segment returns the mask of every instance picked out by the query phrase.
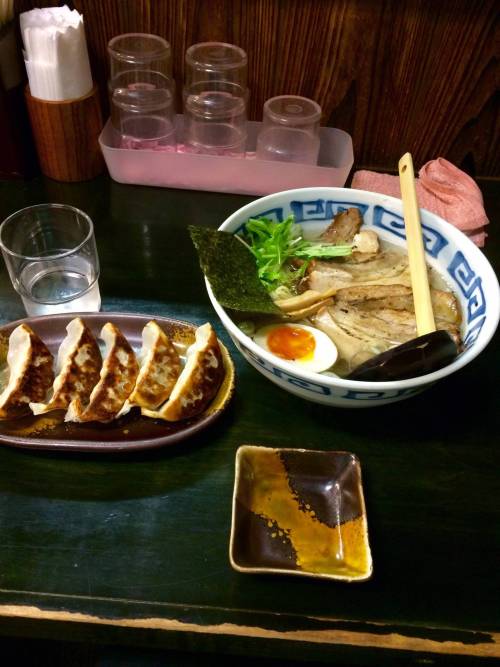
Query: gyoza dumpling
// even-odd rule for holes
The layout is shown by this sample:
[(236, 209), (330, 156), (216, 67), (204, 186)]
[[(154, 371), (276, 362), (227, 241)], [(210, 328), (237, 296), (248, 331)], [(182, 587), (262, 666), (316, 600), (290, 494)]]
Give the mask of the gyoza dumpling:
[(107, 422), (112, 420), (116, 417), (135, 386), (139, 368), (135, 355), (129, 343), (117, 327), (111, 323), (106, 323), (101, 331), (100, 336), (105, 342), (106, 352), (100, 374), (100, 379), (90, 395), (89, 401), (86, 407), (77, 397), (70, 404), (65, 417), (65, 421), (85, 422), (92, 421)]
[(186, 355), (186, 364), (174, 387), (169, 399), (158, 411), (143, 409), (142, 414), (149, 417), (160, 418), (170, 421), (178, 421), (195, 416), (203, 412), (215, 396), (221, 384), (225, 374), (222, 355), (216, 335), (211, 325), (207, 323), (199, 327), (195, 333), (195, 342), (188, 349)]
[(92, 390), (99, 380), (99, 374), (102, 364), (101, 354), (95, 337), (81, 318), (75, 318), (66, 326), (67, 334), (59, 347), (56, 365), (58, 373), (53, 384), (53, 393), (48, 403), (30, 403), (30, 407), (35, 415), (41, 414), (57, 409), (66, 409), (74, 398), (78, 398), (85, 404), (88, 400)]
[(10, 373), (7, 385), (0, 395), (0, 419), (6, 419), (22, 415), (29, 412), (29, 402), (34, 401), (43, 401), (54, 379), (53, 364), (53, 356), (38, 335), (27, 324), (21, 324), (13, 330), (9, 338), (9, 345), (7, 359)]
[(181, 372), (181, 362), (178, 354), (173, 344), (155, 320), (147, 323), (142, 332), (141, 368), (134, 389), (127, 402), (130, 407), (137, 406), (149, 409), (154, 409), (163, 404), (170, 395), (175, 384)]

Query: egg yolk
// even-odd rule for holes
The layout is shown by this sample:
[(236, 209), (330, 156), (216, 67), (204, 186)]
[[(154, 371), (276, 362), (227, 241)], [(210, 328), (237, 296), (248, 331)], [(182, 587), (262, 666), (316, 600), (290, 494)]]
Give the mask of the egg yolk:
[(305, 361), (312, 359), (314, 355), (315, 345), (315, 338), (309, 331), (296, 327), (290, 327), (282, 326), (274, 329), (267, 335), (267, 344), (270, 351), (281, 358), (289, 360), (295, 360), (299, 359)]

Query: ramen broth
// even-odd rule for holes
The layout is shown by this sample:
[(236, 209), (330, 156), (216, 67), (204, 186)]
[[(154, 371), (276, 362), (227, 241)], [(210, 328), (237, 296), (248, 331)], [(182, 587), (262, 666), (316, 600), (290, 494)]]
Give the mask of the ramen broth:
[[(332, 373), (341, 376), (345, 376), (356, 366), (373, 356), (406, 341), (400, 340), (393, 340), (391, 344), (383, 343), (376, 335), (371, 342), (368, 335), (360, 334), (358, 329), (350, 330), (345, 328), (345, 323), (340, 323), (340, 336), (333, 335), (329, 336), (338, 347), (338, 359), (332, 367), (321, 373), (327, 375)], [(253, 338), (260, 329), (272, 323), (280, 323), (276, 316), (260, 315), (250, 318), (242, 313), (233, 312), (233, 318), (243, 332)], [(429, 267), (429, 282), (432, 289), (452, 294), (453, 293), (443, 276), (433, 267)], [(353, 340), (361, 341), (360, 346), (361, 352), (348, 357), (343, 352), (346, 346), (338, 343), (344, 332), (347, 337), (353, 336)], [(376, 257), (386, 253), (393, 253), (399, 257), (406, 259), (406, 252), (398, 245), (379, 239), (380, 243), (380, 252)], [(348, 270), (361, 265), (342, 259), (327, 260), (329, 265), (336, 268)], [(414, 315), (411, 310), (403, 308), (395, 312), (396, 320), (401, 317), (405, 320), (405, 324), (414, 323)], [(328, 327), (318, 326), (318, 315), (312, 315), (299, 321), (304, 324), (319, 328), (328, 333)], [(379, 317), (376, 308), (365, 311), (361, 308), (358, 313), (361, 323), (366, 319)], [(411, 288), (408, 268), (401, 274), (404, 279), (400, 284), (396, 280), (387, 284), (396, 286), (404, 284), (406, 288)], [(455, 338), (460, 339), (460, 317), (459, 312), (453, 327), (456, 332)], [(300, 293), (299, 280), (296, 284), (291, 286), (289, 296)], [(367, 284), (361, 280), (352, 282), (352, 287), (362, 287)], [(273, 298), (283, 298), (287, 295), (274, 293)], [(391, 325), (386, 322), (388, 335), (390, 339)], [(383, 272), (380, 276), (380, 285), (385, 284)], [(369, 281), (372, 287), (380, 286), (376, 281)], [(407, 340), (416, 337), (416, 330)], [(387, 307), (382, 314), (387, 315)], [(440, 321), (436, 317), (438, 329)], [(368, 267), (369, 260), (363, 264)], [(335, 310), (335, 296), (333, 301)], [(328, 317), (326, 312), (323, 317)]]

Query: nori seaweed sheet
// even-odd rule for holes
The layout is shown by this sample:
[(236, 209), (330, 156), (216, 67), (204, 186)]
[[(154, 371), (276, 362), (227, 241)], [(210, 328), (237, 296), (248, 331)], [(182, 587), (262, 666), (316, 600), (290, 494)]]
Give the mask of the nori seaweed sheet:
[(259, 279), (255, 261), (251, 253), (233, 234), (204, 227), (196, 226), (188, 226), (189, 233), (197, 251), (201, 268), (210, 283), (213, 293), (220, 304), (225, 307), (240, 311), (268, 314), (280, 314), (281, 310), (275, 305), (266, 289)]

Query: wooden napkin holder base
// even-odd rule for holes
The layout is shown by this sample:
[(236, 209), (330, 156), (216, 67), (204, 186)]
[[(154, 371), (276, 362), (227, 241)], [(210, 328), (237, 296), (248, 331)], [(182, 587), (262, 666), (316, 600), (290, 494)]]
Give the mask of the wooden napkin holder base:
[(104, 163), (98, 140), (103, 125), (98, 90), (96, 86), (87, 95), (77, 99), (61, 101), (47, 101), (32, 96), (27, 85), (25, 92), (26, 100), (41, 170), (44, 175), (56, 180), (66, 182), (77, 182), (93, 178), (103, 171)]

